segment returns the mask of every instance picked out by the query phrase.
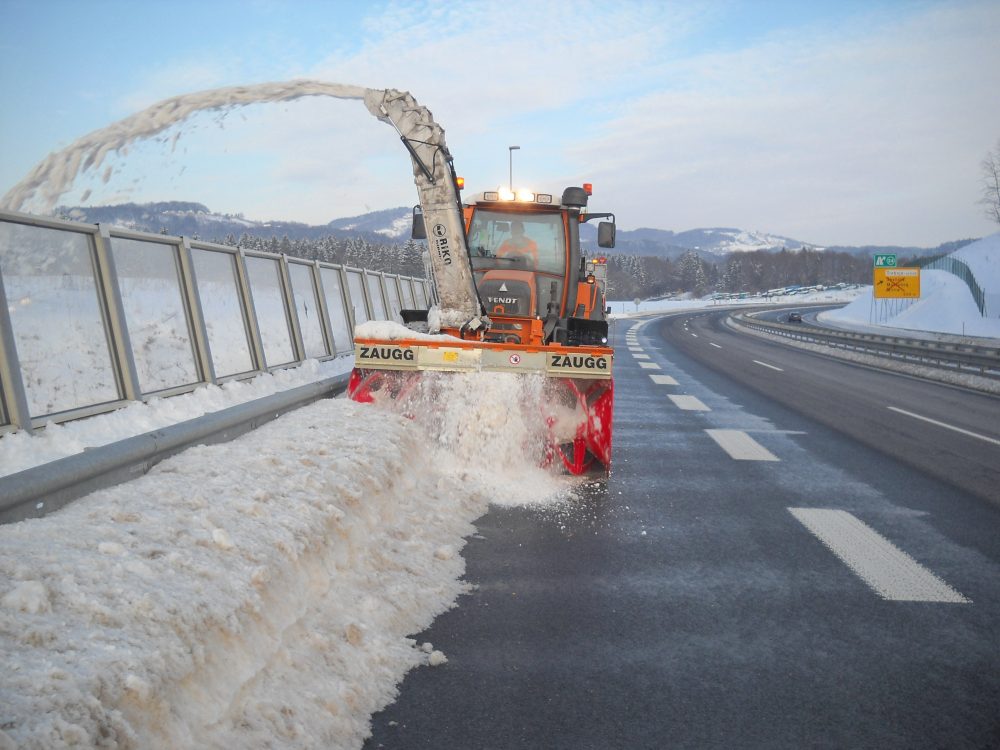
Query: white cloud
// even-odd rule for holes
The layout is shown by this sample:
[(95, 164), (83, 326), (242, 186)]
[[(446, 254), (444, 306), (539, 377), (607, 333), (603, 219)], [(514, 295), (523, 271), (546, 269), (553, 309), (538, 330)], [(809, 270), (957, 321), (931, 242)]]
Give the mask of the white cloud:
[(619, 116), (606, 123), (602, 137), (575, 144), (575, 160), (600, 166), (597, 172), (616, 195), (626, 197), (618, 213), (624, 224), (647, 223), (675, 228), (719, 224), (763, 228), (815, 242), (929, 244), (989, 230), (976, 213), (977, 164), (995, 136), (1000, 117), (1000, 56), (996, 44), (1000, 15), (995, 5), (936, 8), (897, 22), (885, 23), (865, 31), (838, 29), (786, 38), (731, 53), (700, 56), (660, 68), (663, 84), (659, 91), (633, 99)]

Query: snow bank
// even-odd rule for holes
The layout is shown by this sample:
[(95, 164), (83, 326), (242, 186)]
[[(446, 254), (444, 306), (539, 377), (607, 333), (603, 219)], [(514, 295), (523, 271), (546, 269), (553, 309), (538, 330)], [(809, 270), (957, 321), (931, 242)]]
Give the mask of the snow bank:
[(395, 698), (396, 686), (407, 670), (422, 663), (447, 669), (447, 655), (411, 640), (464, 591), (461, 548), (490, 501), (547, 503), (571, 497), (575, 484), (528, 464), (520, 451), (526, 432), (507, 400), (517, 379), (497, 373), (480, 373), (452, 380), (430, 420), (410, 419), (342, 399), (321, 401), (284, 416), (230, 443), (193, 448), (156, 466), (145, 478), (88, 496), (48, 517), (0, 527), (0, 747), (56, 748), (74, 745), (124, 748), (233, 747), (358, 748), (369, 733), (369, 716)]
[(632, 317), (659, 312), (667, 312), (716, 307), (729, 307), (753, 305), (835, 303), (852, 301), (864, 292), (861, 287), (851, 289), (832, 289), (805, 294), (785, 295), (766, 297), (755, 297), (739, 300), (713, 300), (709, 297), (697, 299), (687, 298), (676, 298), (657, 300), (642, 300), (637, 307), (633, 301), (607, 301), (612, 310), (611, 319)]

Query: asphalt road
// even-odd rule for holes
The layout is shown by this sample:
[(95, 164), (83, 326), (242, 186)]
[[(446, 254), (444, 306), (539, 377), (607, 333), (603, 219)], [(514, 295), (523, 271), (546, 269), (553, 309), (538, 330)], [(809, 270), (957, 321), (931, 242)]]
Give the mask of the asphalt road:
[(468, 580), (479, 587), (417, 637), (446, 652), (448, 664), (414, 670), (403, 680), (398, 701), (375, 716), (368, 748), (979, 748), (1000, 747), (1000, 441), (1000, 400), (861, 368), (731, 333), (710, 313), (686, 321), (678, 317), (616, 324), (615, 470), (574, 505), (545, 509), (495, 508), (477, 522), (479, 533), (464, 550)]

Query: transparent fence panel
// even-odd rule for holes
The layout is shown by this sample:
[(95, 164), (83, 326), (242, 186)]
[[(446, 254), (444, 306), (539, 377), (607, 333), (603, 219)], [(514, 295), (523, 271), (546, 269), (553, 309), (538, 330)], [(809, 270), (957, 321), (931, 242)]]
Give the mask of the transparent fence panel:
[(237, 272), (238, 255), (231, 253), (192, 248), (192, 259), (198, 286), (199, 298), (202, 306), (216, 377), (221, 378), (254, 370), (253, 356), (239, 291)]
[(268, 367), (290, 363), (295, 359), (291, 336), (285, 311), (285, 301), (277, 259), (247, 256), (245, 260), (248, 276), (266, 361)]
[(382, 294), (381, 287), (381, 278), (376, 274), (370, 273), (365, 274), (366, 278), (372, 306), (372, 313), (375, 320), (385, 320), (389, 319), (386, 310), (385, 301)]
[(359, 325), (369, 320), (365, 303), (364, 280), (361, 272), (348, 271), (347, 276), (350, 295), (350, 303), (352, 308), (355, 325)]
[(402, 288), (403, 304), (404, 309), (414, 309), (414, 298), (410, 279), (400, 277), (400, 284)]
[(389, 317), (396, 322), (402, 323), (402, 318), (400, 314), (401, 304), (399, 290), (396, 277), (386, 275), (385, 280), (388, 297), (389, 310), (390, 314)]
[(199, 377), (179, 278), (176, 246), (112, 236), (111, 246), (118, 278), (124, 312), (141, 391), (149, 393), (199, 382)]
[(420, 309), (429, 309), (425, 288), (425, 284), (420, 282), (415, 282), (414, 285), (416, 293), (416, 300), (417, 304)]
[(301, 335), (307, 358), (317, 358), (326, 356), (330, 353), (327, 349), (315, 291), (311, 266), (299, 263), (289, 262), (288, 267)]
[(353, 341), (345, 309), (340, 273), (337, 269), (322, 267), (321, 272), (321, 278), (335, 346), (338, 353), (351, 350)]
[(13, 335), (21, 368), (30, 415), (36, 417), (121, 399), (109, 347), (94, 270), (92, 235), (5, 222), (0, 224), (0, 271), (3, 275)]

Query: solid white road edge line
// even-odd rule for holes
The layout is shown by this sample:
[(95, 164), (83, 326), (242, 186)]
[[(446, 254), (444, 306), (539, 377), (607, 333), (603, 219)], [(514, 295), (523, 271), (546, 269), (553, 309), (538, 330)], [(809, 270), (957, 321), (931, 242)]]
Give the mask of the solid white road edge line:
[(783, 369), (757, 360), (752, 361), (757, 364), (776, 371), (783, 372)]
[(1000, 440), (996, 439), (973, 432), (914, 413), (895, 407), (889, 406), (888, 409), (895, 412), (920, 420), (975, 438), (1000, 446)]
[(696, 411), (711, 411), (711, 409), (695, 396), (685, 395), (677, 395), (669, 394), (669, 397), (677, 407), (683, 410)]
[(730, 429), (705, 429), (709, 436), (734, 459), (739, 460), (764, 461), (778, 461), (781, 460), (751, 437), (745, 431)]
[(880, 596), (887, 600), (956, 603), (972, 603), (969, 600), (908, 555), (850, 513), (842, 510), (815, 508), (788, 508), (789, 512)]

